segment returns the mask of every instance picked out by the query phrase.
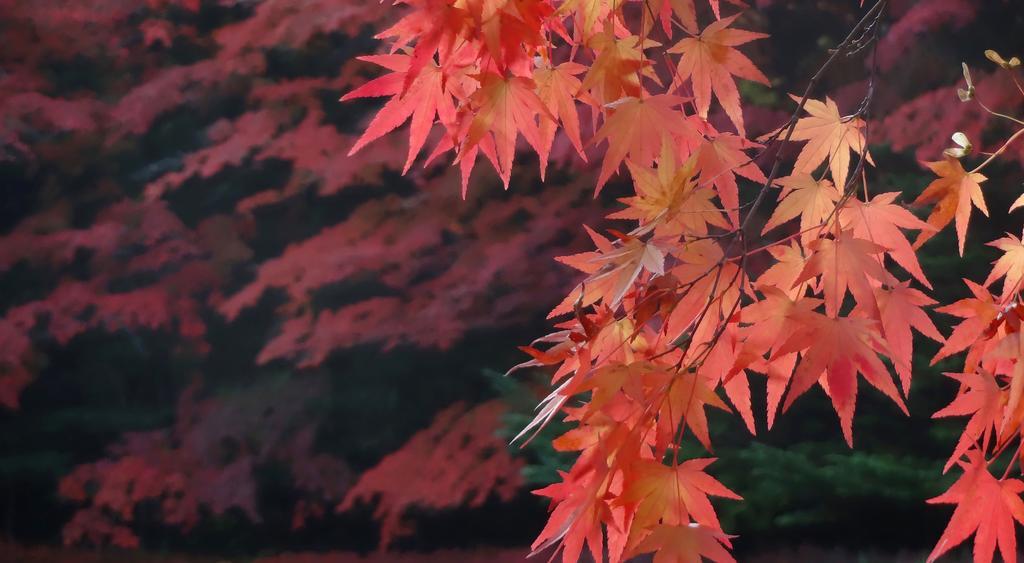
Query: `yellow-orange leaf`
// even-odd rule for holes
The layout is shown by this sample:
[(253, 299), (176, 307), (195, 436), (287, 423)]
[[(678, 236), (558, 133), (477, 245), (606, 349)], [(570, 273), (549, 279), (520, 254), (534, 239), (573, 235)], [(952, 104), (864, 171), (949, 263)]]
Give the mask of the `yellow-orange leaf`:
[(1004, 278), (1003, 283), (1003, 296), (1004, 300), (1021, 289), (1021, 282), (1024, 277), (1024, 242), (1020, 239), (1013, 235), (1007, 234), (1007, 236), (987, 244), (999, 249), (1004, 253), (995, 263), (993, 269), (985, 281), (985, 286), (988, 286), (1000, 278)]
[(806, 243), (817, 236), (812, 228), (823, 223), (832, 213), (841, 194), (829, 180), (825, 179), (818, 181), (808, 174), (798, 174), (777, 179), (775, 183), (783, 188), (779, 196), (780, 202), (763, 229), (762, 235), (800, 215), (801, 238)]
[(676, 165), (674, 148), (666, 136), (663, 140), (661, 155), (656, 169), (627, 162), (636, 190), (637, 196), (619, 199), (630, 207), (608, 217), (619, 219), (634, 219), (640, 222), (641, 227), (652, 228), (657, 236), (702, 236), (708, 234), (708, 224), (727, 229), (729, 224), (712, 201), (715, 194), (711, 189), (699, 186), (694, 180), (695, 162), (692, 158), (681, 166)]
[(642, 50), (660, 45), (656, 42), (640, 38), (635, 35), (617, 38), (609, 24), (604, 31), (596, 35), (588, 44), (595, 50), (595, 58), (580, 87), (583, 91), (588, 91), (594, 100), (601, 104), (608, 104), (625, 97), (641, 97), (642, 89), (640, 79), (641, 74), (657, 81), (657, 75), (650, 69), (650, 61), (644, 58)]
[[(803, 108), (809, 115), (798, 120), (791, 137), (795, 141), (807, 141), (794, 163), (794, 174), (804, 173), (811, 174), (824, 162), (828, 162), (831, 176), (836, 187), (842, 192), (846, 187), (851, 159), (851, 152), (861, 154), (865, 149), (866, 141), (862, 130), (865, 126), (864, 120), (857, 118), (850, 119), (842, 116), (835, 102), (827, 97), (824, 102), (818, 100), (808, 99)], [(866, 161), (872, 162), (869, 153)], [(791, 96), (796, 101), (800, 100), (795, 96)]]
[[(925, 163), (939, 177), (929, 184), (921, 194), (913, 203), (916, 205), (934, 203), (935, 205), (926, 221), (939, 231), (955, 219), (960, 256), (962, 256), (972, 204), (988, 217), (988, 212), (980, 186), (987, 178), (979, 173), (967, 173), (957, 159), (949, 158), (942, 161)], [(913, 246), (918, 248), (936, 233), (922, 230)]]

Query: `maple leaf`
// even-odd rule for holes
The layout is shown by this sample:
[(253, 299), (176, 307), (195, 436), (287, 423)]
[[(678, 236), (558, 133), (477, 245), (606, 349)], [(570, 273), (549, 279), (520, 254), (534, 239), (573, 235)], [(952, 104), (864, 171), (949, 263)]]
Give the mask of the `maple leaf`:
[(700, 374), (690, 373), (679, 375), (665, 371), (665, 375), (673, 378), (669, 391), (660, 412), (659, 423), (659, 435), (664, 439), (675, 436), (680, 424), (690, 429), (706, 450), (711, 451), (711, 445), (706, 415), (704, 409), (706, 404), (730, 413), (729, 408), (711, 388)]
[(758, 277), (755, 284), (758, 289), (773, 287), (783, 291), (794, 299), (806, 291), (806, 286), (796, 283), (796, 280), (804, 270), (806, 263), (806, 259), (800, 246), (795, 240), (786, 245), (776, 245), (769, 248), (768, 252), (776, 261)]
[[(841, 116), (837, 104), (827, 96), (824, 102), (807, 98), (803, 108), (809, 115), (798, 120), (790, 138), (794, 141), (807, 141), (797, 157), (793, 170), (794, 174), (804, 173), (811, 174), (824, 162), (828, 162), (829, 169), (835, 186), (841, 191), (845, 190), (850, 166), (850, 152), (860, 154), (866, 150), (866, 141), (862, 130), (866, 123), (860, 118), (848, 118)], [(873, 163), (869, 152), (865, 157), (869, 163)], [(794, 101), (800, 102), (800, 97), (791, 95)]]
[(603, 545), (602, 522), (611, 520), (611, 512), (607, 502), (603, 497), (602, 489), (606, 487), (607, 467), (591, 458), (582, 458), (567, 472), (559, 471), (562, 481), (534, 491), (536, 495), (548, 497), (556, 502), (547, 523), (530, 548), (534, 554), (560, 542), (563, 546), (562, 563), (577, 563), (585, 544), (596, 562), (602, 560)]
[(1005, 394), (1005, 411), (1003, 419), (998, 431), (998, 445), (1002, 446), (1008, 443), (1010, 439), (1019, 438), (1017, 434), (1024, 419), (1024, 410), (1022, 406), (1024, 402), (1024, 364), (1021, 360), (1024, 356), (1024, 332), (1020, 332), (1021, 324), (1020, 312), (1024, 311), (1024, 306), (1015, 305), (1011, 308), (1004, 309), (1004, 329), (1010, 334), (1000, 339), (992, 338), (997, 342), (986, 359), (1001, 360), (1013, 362), (1013, 366), (1006, 375), (1009, 379), (1009, 385)]
[(779, 197), (779, 203), (763, 229), (762, 235), (800, 215), (800, 226), (801, 238), (805, 245), (818, 235), (811, 228), (822, 224), (832, 213), (841, 194), (827, 178), (817, 182), (809, 173), (778, 178), (774, 183), (782, 188)]
[(910, 287), (908, 282), (902, 282), (890, 289), (881, 288), (876, 290), (876, 295), (882, 326), (890, 357), (899, 375), (904, 393), (909, 394), (911, 383), (911, 365), (913, 353), (913, 340), (911, 327), (939, 343), (945, 343), (944, 339), (921, 307), (933, 305), (937, 303), (921, 292)]
[(795, 299), (777, 287), (768, 286), (761, 288), (764, 298), (744, 307), (741, 312), (741, 322), (749, 326), (744, 331), (744, 348), (746, 349), (737, 362), (740, 369), (751, 363), (752, 359), (776, 350), (785, 343), (789, 336), (800, 328), (799, 320), (802, 315), (811, 313), (822, 303), (819, 299), (807, 297)]
[(571, 386), (562, 391), (566, 396), (591, 391), (591, 396), (585, 407), (587, 413), (580, 417), (580, 421), (586, 421), (612, 400), (629, 380), (635, 380), (645, 371), (651, 367), (643, 363), (625, 364), (613, 363), (599, 368), (592, 373), (578, 386)]
[(1000, 278), (1004, 278), (1003, 283), (1003, 299), (1007, 300), (1012, 295), (1020, 291), (1022, 278), (1024, 280), (1024, 243), (1018, 238), (1010, 233), (1007, 236), (987, 244), (999, 249), (1004, 253), (994, 264), (993, 270), (991, 271), (984, 284), (986, 288)]
[(922, 231), (914, 243), (914, 249), (919, 248), (936, 233), (955, 219), (959, 253), (962, 257), (972, 204), (988, 217), (988, 212), (980, 186), (987, 178), (979, 173), (965, 171), (958, 159), (947, 158), (942, 161), (924, 163), (939, 177), (930, 183), (914, 202), (915, 205), (936, 203), (926, 222), (934, 227), (936, 231)]
[(733, 76), (769, 85), (768, 79), (752, 62), (735, 47), (751, 41), (768, 37), (766, 34), (729, 28), (739, 14), (713, 22), (697, 36), (684, 38), (667, 51), (681, 54), (672, 88), (679, 87), (681, 81), (690, 78), (693, 87), (695, 103), (700, 117), (707, 118), (713, 93), (742, 137), (745, 133), (739, 95)]
[[(937, 312), (962, 317), (963, 321), (955, 327), (943, 346), (931, 361), (931, 366), (942, 359), (959, 352), (977, 343), (981, 335), (985, 332), (1000, 313), (1000, 308), (995, 302), (993, 297), (986, 288), (969, 280), (963, 279), (973, 296), (936, 309)], [(973, 370), (978, 360), (974, 355), (969, 353), (965, 365), (965, 370)]]
[(933, 418), (957, 416), (970, 416), (954, 450), (942, 471), (947, 472), (980, 438), (982, 447), (987, 449), (1002, 416), (1003, 411), (1002, 394), (999, 384), (992, 374), (974, 372), (972, 373), (945, 373), (945, 375), (960, 382), (961, 388), (956, 398), (948, 405), (933, 414)]
[(935, 230), (932, 226), (919, 219), (904, 207), (893, 203), (900, 192), (881, 193), (866, 203), (853, 197), (839, 210), (843, 228), (851, 229), (855, 237), (871, 241), (886, 248), (886, 253), (916, 279), (928, 288), (932, 287), (922, 270), (913, 248), (900, 229), (912, 229), (924, 232)]
[(540, 134), (535, 120), (538, 115), (543, 119), (556, 120), (537, 95), (533, 81), (527, 78), (512, 76), (508, 77), (493, 73), (479, 75), (480, 87), (470, 98), (472, 120), (469, 124), (465, 140), (460, 146), (456, 162), (467, 156), (485, 137), (493, 137), (497, 155), (498, 169), (507, 190), (514, 158), (516, 135), (520, 133), (539, 154), (542, 149)]
[(439, 50), (450, 52), (457, 39), (467, 33), (474, 26), (469, 13), (463, 6), (456, 6), (448, 0), (401, 0), (402, 3), (408, 4), (414, 8), (393, 25), (373, 36), (378, 39), (395, 38), (391, 48), (391, 54), (415, 42), (409, 63), (408, 70), (403, 82), (403, 91), (408, 89), (423, 69), (433, 62), (434, 56)]
[[(534, 70), (533, 78), (537, 89), (537, 95), (548, 109), (549, 113), (560, 122), (567, 136), (582, 159), (586, 161), (580, 134), (579, 118), (575, 103), (575, 95), (579, 90), (581, 83), (575, 76), (583, 72), (586, 67), (571, 61), (552, 67), (541, 66)], [(538, 149), (541, 165), (541, 180), (543, 181), (558, 123), (553, 119), (542, 119), (539, 126), (540, 144)]]
[(653, 460), (642, 460), (629, 469), (627, 483), (616, 502), (625, 504), (638, 503), (632, 525), (643, 528), (656, 524), (660, 520), (667, 524), (687, 524), (691, 519), (702, 525), (721, 532), (721, 526), (709, 499), (708, 495), (738, 500), (743, 499), (704, 471), (716, 458), (689, 459), (673, 467)]
[(1024, 524), (1024, 501), (1019, 497), (1024, 490), (1024, 482), (1017, 479), (1006, 479), (998, 480), (990, 474), (984, 458), (980, 451), (972, 450), (967, 453), (967, 462), (959, 462), (965, 473), (944, 493), (926, 502), (933, 504), (957, 504), (950, 521), (928, 559), (930, 563), (975, 533), (974, 558), (975, 563), (991, 563), (997, 545), (1004, 562), (1016, 561), (1016, 542), (1014, 521)]
[(563, 16), (570, 13), (574, 15), (575, 22), (574, 29), (575, 40), (583, 44), (594, 35), (598, 22), (606, 20), (617, 4), (615, 0), (565, 0), (556, 11), (556, 15)]
[(702, 141), (697, 152), (697, 163), (700, 170), (702, 184), (712, 182), (726, 211), (734, 226), (739, 226), (739, 198), (736, 177), (738, 175), (762, 184), (767, 180), (763, 173), (743, 151), (760, 146), (732, 133), (719, 133), (708, 141)]
[(894, 401), (906, 415), (907, 410), (891, 377), (878, 355), (884, 348), (877, 331), (875, 321), (849, 317), (833, 318), (814, 313), (800, 315), (799, 320), (803, 327), (773, 354), (773, 358), (790, 353), (803, 351), (803, 356), (793, 376), (784, 407), (784, 411), (788, 409), (796, 398), (804, 393), (820, 380), (831, 399), (840, 420), (844, 436), (848, 444), (852, 447), (852, 422), (856, 404), (857, 386), (857, 371), (861, 373), (869, 383)]
[(500, 70), (505, 70), (526, 58), (526, 48), (540, 46), (546, 42), (541, 30), (544, 20), (555, 11), (546, 0), (466, 0), (465, 5), (488, 52)]
[[(741, 312), (741, 322), (747, 325), (742, 331), (743, 343), (726, 378), (747, 368), (767, 375), (767, 421), (769, 430), (773, 425), (777, 410), (796, 364), (797, 354), (791, 353), (780, 356), (773, 353), (786, 342), (789, 336), (800, 329), (799, 319), (802, 315), (813, 312), (821, 303), (820, 299), (804, 297), (794, 300), (791, 295), (772, 285), (759, 287), (765, 298), (743, 308)], [(765, 361), (764, 356), (771, 353), (771, 360)]]
[(731, 547), (729, 536), (707, 527), (693, 523), (682, 525), (658, 525), (636, 548), (637, 553), (654, 552), (653, 563), (697, 563), (704, 557), (716, 563), (735, 563), (735, 560), (723, 546)]
[(392, 96), (369, 123), (364, 132), (349, 150), (348, 156), (352, 156), (368, 144), (399, 127), (411, 117), (409, 153), (403, 168), (403, 174), (407, 172), (422, 148), (436, 116), (443, 122), (454, 120), (455, 110), (451, 95), (444, 90), (445, 75), (437, 65), (427, 65), (403, 92), (403, 85), (408, 75), (411, 57), (404, 55), (377, 55), (360, 57), (359, 59), (380, 65), (394, 72), (372, 80), (342, 97), (341, 102), (366, 97)]
[(619, 199), (630, 207), (608, 216), (609, 218), (638, 220), (641, 227), (648, 229), (653, 228), (656, 236), (707, 235), (709, 225), (725, 228), (730, 227), (712, 200), (715, 192), (705, 187), (700, 187), (694, 180), (695, 159), (691, 158), (681, 166), (676, 166), (675, 149), (664, 135), (657, 170), (627, 161), (627, 166), (632, 176), (637, 196)]
[(548, 316), (554, 316), (572, 310), (573, 304), (579, 299), (582, 306), (588, 306), (598, 301), (613, 309), (617, 306), (644, 269), (656, 275), (664, 275), (664, 252), (652, 242), (643, 242), (638, 238), (625, 236), (621, 238), (619, 246), (585, 226), (588, 233), (598, 249), (596, 252), (587, 252), (569, 256), (557, 257), (558, 261), (582, 271), (591, 274)]
[(1011, 205), (1008, 211), (1011, 212), (1019, 208), (1024, 207), (1024, 194), (1020, 195)]
[(640, 38), (635, 35), (617, 38), (610, 21), (603, 32), (594, 36), (588, 44), (596, 53), (595, 58), (582, 82), (580, 89), (588, 92), (599, 105), (609, 104), (624, 97), (641, 97), (644, 92), (639, 77), (644, 76), (657, 81), (657, 76), (651, 68), (651, 64), (643, 54), (643, 50), (658, 46), (657, 42)]
[(657, 130), (674, 137), (685, 137), (691, 134), (689, 125), (681, 112), (677, 108), (685, 99), (667, 94), (662, 94), (644, 98), (626, 98), (614, 104), (601, 129), (596, 133), (591, 142), (595, 145), (603, 140), (607, 140), (608, 148), (603, 160), (596, 188), (595, 194), (599, 193), (612, 174), (617, 170), (624, 159), (628, 157), (634, 163), (641, 166), (648, 166), (660, 152), (663, 136), (650, 134)]
[(812, 253), (799, 277), (795, 280), (794, 284), (799, 284), (821, 275), (827, 315), (836, 316), (843, 304), (847, 288), (852, 293), (857, 303), (868, 311), (871, 316), (877, 318), (877, 305), (869, 278), (890, 285), (896, 285), (896, 281), (884, 268), (880, 260), (871, 256), (883, 253), (885, 248), (872, 242), (854, 237), (850, 231), (842, 231), (837, 239), (816, 239), (808, 245)]
[[(656, 14), (664, 32), (669, 37), (673, 37), (673, 25), (672, 16), (674, 12), (680, 23), (687, 33), (694, 35), (698, 34), (699, 30), (695, 0), (644, 0), (650, 10), (650, 14)], [(708, 0), (715, 19), (721, 19), (720, 0)], [(749, 6), (742, 0), (726, 0), (730, 3), (744, 9)], [(655, 1), (659, 5), (654, 5)]]

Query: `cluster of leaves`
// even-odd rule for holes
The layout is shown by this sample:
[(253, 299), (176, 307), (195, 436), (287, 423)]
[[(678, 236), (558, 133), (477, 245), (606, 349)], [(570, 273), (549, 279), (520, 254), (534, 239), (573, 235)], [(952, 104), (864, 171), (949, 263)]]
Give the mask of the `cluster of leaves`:
[(381, 548), (386, 549), (396, 537), (409, 531), (403, 519), (409, 509), (415, 507), (429, 507), (435, 509), (464, 506), (480, 506), (493, 495), (506, 501), (514, 497), (520, 488), (523, 460), (511, 457), (503, 440), (496, 435), (505, 408), (502, 402), (494, 400), (470, 408), (457, 403), (439, 413), (429, 427), (417, 433), (398, 451), (384, 458), (376, 467), (363, 473), (346, 495), (338, 510), (347, 510), (357, 503), (376, 501), (375, 516), (381, 523)]
[(285, 464), (305, 497), (294, 505), (293, 527), (301, 527), (307, 517), (321, 513), (332, 499), (339, 500), (352, 481), (351, 470), (344, 462), (328, 455), (314, 453), (315, 417), (309, 416), (311, 400), (323, 392), (324, 384), (309, 377), (301, 386), (279, 382), (249, 388), (245, 394), (201, 399), (196, 383), (185, 391), (180, 398), (173, 429), (129, 434), (111, 448), (111, 458), (78, 466), (60, 481), (59, 492), (63, 497), (87, 505), (78, 510), (63, 532), (65, 543), (87, 542), (97, 545), (108, 543), (122, 547), (138, 547), (139, 541), (130, 526), (141, 503), (158, 504), (160, 522), (187, 530), (198, 524), (201, 509), (219, 515), (236, 508), (253, 521), (260, 522), (254, 469), (271, 461)]
[[(951, 404), (935, 413), (935, 417), (971, 416), (945, 468), (960, 465), (964, 474), (947, 492), (928, 502), (957, 504), (951, 520), (931, 555), (933, 560), (975, 533), (975, 560), (990, 561), (997, 546), (1004, 561), (1016, 560), (1015, 521), (1024, 524), (1024, 481), (1009, 477), (1015, 465), (1024, 460), (1021, 437), (1024, 408), (1021, 403), (1021, 390), (1024, 385), (1024, 350), (1020, 326), (1024, 309), (1019, 302), (1024, 278), (1024, 243), (1016, 236), (1009, 234), (988, 244), (1002, 252), (982, 283), (964, 279), (973, 296), (948, 305), (938, 310), (962, 319), (932, 362), (966, 350), (962, 372), (946, 374), (960, 383), (960, 390)], [(962, 130), (952, 136), (957, 146), (945, 150), (946, 160), (929, 165), (939, 177), (927, 187), (918, 200), (937, 203), (928, 221), (943, 226), (955, 218), (961, 254), (972, 205), (988, 215), (981, 185), (987, 178), (979, 172), (1005, 152), (1024, 132), (1023, 120), (991, 111), (973, 83), (967, 64), (963, 65), (965, 85), (957, 91), (959, 99), (966, 104), (975, 104), (996, 118), (1008, 121), (1017, 129), (1003, 144), (969, 172), (959, 162), (973, 152), (973, 143)], [(1018, 89), (1018, 95), (1024, 97), (1024, 87), (1018, 75), (1020, 58), (1005, 59), (991, 49), (986, 55)], [(993, 464), (1000, 461), (1006, 466), (1000, 478), (993, 475)], [(1010, 212), (1024, 205), (1024, 194), (1010, 205)], [(1001, 292), (990, 291), (993, 284), (1001, 284)], [(1000, 459), (1005, 450), (1012, 452), (1009, 459)]]
[[(353, 151), (411, 120), (408, 168), (437, 124), (441, 131), (427, 161), (451, 150), (463, 174), (463, 190), (481, 152), (508, 185), (519, 135), (538, 154), (542, 176), (556, 129), (561, 131), (584, 160), (579, 109), (590, 109), (595, 131), (585, 145), (606, 145), (595, 191), (625, 164), (636, 195), (621, 200), (627, 207), (608, 218), (631, 221), (629, 229), (587, 230), (597, 249), (559, 259), (587, 276), (551, 313), (559, 330), (523, 348), (533, 358), (513, 368), (554, 366), (553, 387), (522, 437), (564, 413), (577, 426), (554, 441), (556, 450), (580, 452), (559, 482), (536, 492), (552, 500), (552, 515), (533, 546), (536, 552), (554, 546), (571, 562), (588, 547), (595, 560), (619, 561), (654, 551), (655, 561), (733, 560), (710, 497), (741, 498), (705, 472), (715, 458), (689, 457), (684, 454), (688, 433), (709, 453), (712, 448), (705, 407), (737, 412), (752, 433), (755, 429), (749, 381), (758, 374), (767, 386), (767, 422), (818, 385), (833, 402), (847, 444), (852, 444), (859, 374), (906, 413), (904, 398), (911, 391), (914, 330), (944, 345), (939, 358), (970, 347), (963, 394), (940, 415), (976, 413), (950, 463), (964, 459), (965, 477), (933, 502), (961, 502), (932, 559), (977, 532), (975, 560), (990, 561), (997, 539), (1006, 560), (1015, 560), (1013, 518), (1023, 521), (1020, 480), (991, 477), (979, 449), (992, 448), (996, 457), (1020, 432), (1018, 387), (1024, 386), (1016, 300), (1022, 278), (1020, 240), (1012, 236), (993, 243), (1005, 252), (975, 298), (941, 310), (967, 318), (947, 341), (925, 309), (937, 304), (919, 288), (932, 289), (914, 251), (954, 220), (962, 254), (972, 204), (986, 212), (979, 171), (1021, 134), (1016, 132), (992, 157), (969, 172), (958, 162), (971, 148), (961, 132), (954, 139), (962, 145), (929, 166), (938, 177), (914, 203), (934, 205), (926, 222), (897, 203), (898, 193), (869, 186), (868, 116), (880, 63), (876, 52), (885, 0), (873, 3), (847, 37), (834, 47), (802, 96), (792, 96), (798, 108), (778, 129), (755, 140), (747, 139), (735, 77), (767, 84), (769, 80), (736, 47), (767, 36), (734, 27), (741, 14), (723, 16), (718, 1), (710, 0), (710, 21), (701, 27), (693, 0), (632, 2), (403, 0), (412, 10), (377, 37), (393, 40), (388, 54), (364, 58), (392, 71), (345, 96), (390, 96)], [(865, 53), (870, 74), (852, 114), (844, 114), (834, 100), (812, 97), (820, 78), (837, 59)], [(954, 18), (970, 6), (944, 4), (953, 16), (937, 15), (934, 6), (906, 20), (910, 29), (889, 37), (890, 50), (931, 17)], [(714, 97), (735, 133), (709, 123)], [(785, 144), (803, 143), (793, 162), (786, 166)], [(1004, 276), (1002, 299), (993, 299), (986, 288)], [(766, 223), (758, 213), (768, 200), (778, 200)], [(739, 182), (754, 182), (759, 188), (741, 199)], [(1018, 62), (989, 56), (1012, 74)], [(970, 82), (960, 99), (976, 94)]]

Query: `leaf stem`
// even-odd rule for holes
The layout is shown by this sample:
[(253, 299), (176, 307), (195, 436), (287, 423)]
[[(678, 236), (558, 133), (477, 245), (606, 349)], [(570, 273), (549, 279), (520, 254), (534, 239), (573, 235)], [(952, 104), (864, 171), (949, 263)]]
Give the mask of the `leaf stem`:
[(1014, 140), (1024, 135), (1024, 127), (1015, 132), (1011, 137), (1007, 139), (999, 149), (988, 157), (985, 161), (970, 171), (970, 175), (979, 172), (1004, 152)]

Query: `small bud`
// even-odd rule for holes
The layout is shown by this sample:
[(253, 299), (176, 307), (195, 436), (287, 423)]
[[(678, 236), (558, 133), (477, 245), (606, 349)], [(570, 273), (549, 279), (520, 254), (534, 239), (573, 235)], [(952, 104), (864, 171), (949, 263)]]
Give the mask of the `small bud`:
[(1021, 66), (1021, 59), (1015, 56), (1008, 60), (1004, 59), (1001, 55), (993, 50), (986, 50), (985, 53), (986, 58), (1005, 69), (1012, 69)]

